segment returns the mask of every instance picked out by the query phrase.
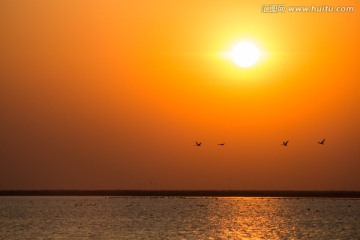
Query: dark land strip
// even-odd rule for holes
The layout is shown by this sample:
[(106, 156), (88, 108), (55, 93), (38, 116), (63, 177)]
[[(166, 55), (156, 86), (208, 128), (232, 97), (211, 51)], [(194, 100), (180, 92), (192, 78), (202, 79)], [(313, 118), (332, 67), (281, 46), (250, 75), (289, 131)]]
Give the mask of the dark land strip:
[(328, 198), (360, 198), (360, 191), (268, 191), (244, 190), (246, 191), (238, 190), (0, 190), (0, 196), (115, 196), (167, 196), (173, 196), (206, 197), (306, 197), (321, 198), (319, 197)]

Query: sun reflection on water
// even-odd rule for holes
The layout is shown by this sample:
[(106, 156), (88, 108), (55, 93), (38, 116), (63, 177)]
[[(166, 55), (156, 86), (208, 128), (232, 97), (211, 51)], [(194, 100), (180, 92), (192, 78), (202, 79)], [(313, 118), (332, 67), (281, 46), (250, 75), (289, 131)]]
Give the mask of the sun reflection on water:
[(4, 239), (49, 238), (62, 238), (66, 239), (83, 238), (114, 239), (310, 239), (360, 239), (360, 199), (322, 199), (300, 198), (237, 198), (195, 197), (123, 197), (117, 198), (83, 197), (30, 197), (14, 198), (0, 198), (0, 231)]

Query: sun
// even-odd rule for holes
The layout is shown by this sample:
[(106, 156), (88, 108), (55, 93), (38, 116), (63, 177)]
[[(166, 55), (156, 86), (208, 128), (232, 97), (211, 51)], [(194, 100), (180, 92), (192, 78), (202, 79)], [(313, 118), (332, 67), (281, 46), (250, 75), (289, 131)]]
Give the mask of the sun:
[(247, 41), (244, 41), (240, 42), (235, 46), (231, 52), (231, 55), (232, 59), (235, 63), (237, 65), (241, 67), (250, 67), (254, 65), (255, 65), (259, 58), (260, 54), (259, 50), (258, 49), (254, 43)]

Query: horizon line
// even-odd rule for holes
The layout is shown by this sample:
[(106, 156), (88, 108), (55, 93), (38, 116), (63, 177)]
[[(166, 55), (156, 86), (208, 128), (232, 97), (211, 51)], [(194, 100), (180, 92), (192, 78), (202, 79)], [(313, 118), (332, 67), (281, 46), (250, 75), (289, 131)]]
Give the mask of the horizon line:
[(352, 190), (157, 190), (153, 189), (151, 190), (138, 190), (134, 189), (122, 190), (119, 189), (115, 190), (74, 190), (76, 189), (68, 190), (63, 189), (53, 190), (39, 189), (37, 190), (0, 190), (0, 196), (101, 196), (110, 197), (143, 196), (156, 197), (154, 196), (187, 197), (314, 197), (337, 198), (360, 198), (360, 191)]

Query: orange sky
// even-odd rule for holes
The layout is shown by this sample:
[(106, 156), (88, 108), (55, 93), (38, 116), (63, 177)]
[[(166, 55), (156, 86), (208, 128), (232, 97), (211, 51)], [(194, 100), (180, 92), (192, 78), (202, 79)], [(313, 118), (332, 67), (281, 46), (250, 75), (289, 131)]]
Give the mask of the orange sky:
[[(318, 190), (360, 190), (360, 60), (360, 4), (356, 1), (292, 1), (291, 5), (307, 5), (354, 6), (356, 11), (348, 13), (261, 13), (261, 6), (267, 1), (164, 1), (126, 1), (106, 0), (102, 1), (76, 0), (0, 0), (0, 189), (195, 189)], [(240, 68), (223, 55), (242, 39), (254, 42), (263, 53), (259, 62), (251, 68)], [(280, 146), (281, 141), (290, 139), (288, 148)], [(326, 143), (323, 147), (315, 143), (326, 137)], [(204, 142), (201, 148), (194, 147), (195, 140)], [(226, 142), (225, 147), (217, 147), (219, 142)]]

